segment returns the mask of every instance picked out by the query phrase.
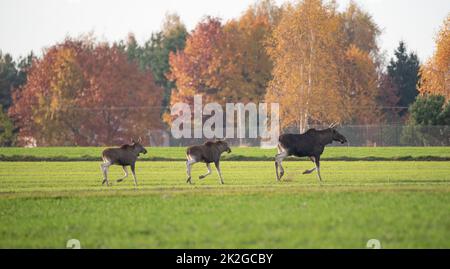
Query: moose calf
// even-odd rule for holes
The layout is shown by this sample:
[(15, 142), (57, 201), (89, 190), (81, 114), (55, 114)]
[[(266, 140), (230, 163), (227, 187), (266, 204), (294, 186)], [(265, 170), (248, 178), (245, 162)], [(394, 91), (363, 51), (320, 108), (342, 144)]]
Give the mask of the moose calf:
[(125, 174), (122, 178), (118, 179), (117, 182), (123, 181), (128, 175), (127, 166), (131, 166), (132, 176), (133, 174), (135, 189), (137, 186), (137, 179), (135, 173), (135, 163), (140, 153), (146, 154), (147, 150), (141, 145), (142, 140), (140, 137), (138, 141), (132, 140), (132, 144), (127, 144), (123, 145), (119, 148), (106, 148), (102, 153), (103, 164), (102, 162), (101, 167), (103, 174), (103, 178), (102, 185), (106, 183), (107, 187), (109, 184), (107, 174), (109, 166), (114, 165), (121, 165)]
[(223, 152), (231, 153), (231, 150), (226, 141), (219, 140), (214, 142), (210, 141), (207, 142), (202, 145), (198, 145), (190, 146), (187, 150), (187, 159), (186, 163), (187, 171), (187, 183), (191, 183), (191, 167), (194, 163), (199, 162), (207, 163), (206, 164), (208, 171), (206, 174), (199, 176), (199, 179), (202, 179), (211, 174), (211, 170), (210, 163), (214, 163), (216, 168), (219, 175), (221, 184), (224, 184), (223, 178), (221, 174), (220, 165), (220, 157)]

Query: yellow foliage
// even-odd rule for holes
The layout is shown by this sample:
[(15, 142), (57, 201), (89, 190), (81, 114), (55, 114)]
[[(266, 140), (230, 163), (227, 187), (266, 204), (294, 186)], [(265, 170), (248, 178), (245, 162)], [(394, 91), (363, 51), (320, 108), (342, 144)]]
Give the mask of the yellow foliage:
[[(325, 3), (320, 0), (306, 0), (293, 5), (288, 4), (284, 7), (280, 22), (273, 32), (269, 42), (268, 52), (274, 63), (273, 78), (269, 85), (266, 96), (266, 102), (279, 102), (282, 123), (282, 127), (290, 127), (295, 126), (301, 132), (305, 131), (311, 123), (324, 123), (352, 121), (358, 116), (358, 120), (364, 120), (369, 118), (369, 114), (376, 115), (376, 111), (367, 112), (361, 108), (371, 109), (375, 108), (375, 98), (377, 93), (376, 80), (376, 65), (369, 55), (370, 51), (377, 51), (376, 46), (361, 48), (357, 47), (362, 38), (366, 40), (374, 40), (377, 32), (369, 29), (377, 29), (376, 26), (363, 28), (352, 16), (353, 24), (347, 23), (346, 18), (337, 12), (335, 2)], [(349, 35), (352, 25), (358, 26), (359, 33), (365, 29), (367, 33), (355, 35)], [(371, 23), (370, 18), (364, 17), (365, 21)], [(364, 111), (365, 115), (358, 115), (357, 113)]]
[(422, 66), (420, 71), (421, 77), (419, 84), (419, 92), (422, 94), (430, 93), (443, 95), (447, 101), (450, 100), (450, 13), (445, 20), (436, 40), (436, 50), (433, 56), (426, 64)]
[(287, 126), (296, 125), (302, 132), (308, 127), (308, 120), (316, 118), (326, 121), (340, 120), (337, 108), (338, 104), (336, 94), (337, 64), (334, 60), (334, 53), (338, 52), (339, 18), (333, 15), (335, 11), (333, 7), (322, 5), (321, 0), (306, 0), (294, 6), (289, 5), (285, 8), (278, 26), (273, 33), (271, 42), (272, 46), (268, 50), (269, 54), (274, 62), (273, 77), (266, 96), (266, 102), (280, 102), (282, 125)]

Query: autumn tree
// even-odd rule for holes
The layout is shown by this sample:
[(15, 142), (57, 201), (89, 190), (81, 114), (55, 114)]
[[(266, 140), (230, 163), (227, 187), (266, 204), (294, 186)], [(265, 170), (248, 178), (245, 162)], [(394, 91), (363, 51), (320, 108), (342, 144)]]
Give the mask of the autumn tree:
[(146, 136), (151, 128), (160, 128), (159, 111), (163, 91), (155, 85), (151, 73), (140, 71), (137, 65), (128, 61), (127, 55), (118, 47), (83, 39), (76, 40), (66, 39), (63, 43), (53, 46), (46, 50), (43, 57), (35, 61), (29, 72), (27, 83), (13, 94), (14, 103), (9, 112), (17, 122), (20, 128), (19, 139), (25, 141), (30, 138), (34, 138), (38, 145), (101, 145), (122, 143), (128, 141), (131, 137)]
[(225, 77), (221, 93), (223, 97), (235, 102), (259, 102), (263, 101), (267, 86), (271, 78), (271, 72), (273, 67), (273, 63), (265, 49), (265, 43), (271, 32), (279, 20), (279, 8), (274, 5), (271, 1), (261, 1), (250, 7), (237, 19), (229, 21), (224, 25), (224, 43), (225, 47), (221, 49), (220, 57), (223, 57), (223, 68), (221, 75)]
[(399, 91), (397, 86), (394, 82), (392, 78), (385, 72), (381, 72), (378, 80), (379, 88), (377, 99), (377, 103), (378, 103), (382, 112), (382, 116), (381, 121), (388, 123), (398, 123), (401, 119), (400, 114), (403, 109), (398, 107), (398, 103), (400, 98), (399, 95)]
[(432, 94), (444, 96), (447, 101), (450, 100), (450, 15), (448, 15), (436, 39), (436, 50), (430, 60), (424, 65), (420, 69), (421, 78), (419, 91), (423, 94)]
[(349, 123), (366, 124), (377, 122), (379, 120), (380, 112), (376, 101), (379, 94), (378, 91), (378, 77), (376, 65), (368, 53), (360, 49), (356, 45), (351, 45), (345, 53), (344, 61), (339, 71), (340, 74), (342, 74), (339, 81), (341, 85), (340, 98), (342, 105), (340, 111), (343, 115), (342, 119)]
[(223, 27), (221, 21), (216, 18), (208, 17), (201, 21), (197, 26), (186, 41), (186, 46), (184, 50), (170, 55), (170, 68), (169, 79), (176, 82), (176, 88), (172, 91), (171, 104), (182, 102), (193, 104), (193, 98), (195, 94), (204, 94), (208, 101), (217, 101), (217, 96), (219, 93), (223, 78), (220, 74), (221, 61), (220, 50), (223, 46)]
[(352, 2), (344, 13), (338, 13), (335, 1), (325, 2), (318, 0), (305, 0), (293, 5), (288, 5), (284, 8), (280, 22), (273, 32), (268, 48), (269, 54), (274, 62), (273, 79), (270, 83), (266, 97), (267, 102), (280, 102), (282, 127), (295, 127), (301, 132), (305, 131), (311, 123), (320, 124), (335, 122), (364, 123), (375, 121), (379, 114), (376, 101), (378, 93), (377, 81), (379, 64), (377, 60), (378, 50), (376, 39), (380, 32), (377, 26), (369, 15), (363, 11)]
[(265, 49), (265, 43), (273, 28), (279, 20), (279, 9), (270, 1), (259, 1), (247, 9), (241, 17), (222, 24), (220, 20), (216, 18), (208, 17), (198, 24), (187, 40), (185, 49), (171, 55), (170, 60), (170, 78), (177, 84), (172, 93), (171, 104), (183, 102), (192, 104), (194, 94), (203, 94), (205, 102), (217, 102), (221, 104), (228, 102), (241, 102), (245, 103), (250, 101), (257, 102), (263, 101), (268, 82), (271, 78), (271, 72), (273, 64)]
[(270, 83), (266, 98), (266, 102), (280, 102), (282, 126), (296, 126), (301, 132), (306, 129), (311, 118), (325, 120), (334, 120), (339, 118), (330, 119), (330, 115), (337, 115), (336, 104), (336, 92), (332, 91), (337, 85), (333, 82), (337, 80), (336, 66), (331, 52), (339, 48), (334, 35), (338, 33), (339, 22), (338, 17), (333, 15), (335, 12), (334, 7), (322, 5), (320, 0), (307, 0), (294, 5), (288, 5), (283, 11), (282, 17), (270, 40), (269, 54), (274, 62), (273, 79)]
[(377, 43), (377, 39), (381, 32), (379, 28), (372, 18), (371, 15), (361, 9), (354, 1), (350, 1), (348, 7), (340, 14), (341, 22), (340, 21), (342, 37), (339, 43), (340, 48), (345, 51), (343, 55), (336, 53), (336, 59), (340, 66), (337, 70), (340, 78), (338, 82), (341, 84), (340, 88), (340, 96), (342, 104), (340, 113), (344, 114), (343, 120), (348, 123), (361, 124), (375, 123), (380, 119), (382, 111), (379, 108), (377, 100), (379, 96), (379, 77), (382, 58), (379, 53), (379, 48)]
[(368, 13), (363, 10), (352, 0), (351, 0), (347, 8), (341, 14), (342, 21), (341, 26), (344, 37), (343, 41), (344, 41), (346, 47), (352, 45), (356, 47), (362, 51), (366, 52), (376, 59), (380, 57), (379, 54), (379, 47), (377, 43), (377, 38), (381, 33), (381, 31), (377, 25), (373, 20), (372, 16)]

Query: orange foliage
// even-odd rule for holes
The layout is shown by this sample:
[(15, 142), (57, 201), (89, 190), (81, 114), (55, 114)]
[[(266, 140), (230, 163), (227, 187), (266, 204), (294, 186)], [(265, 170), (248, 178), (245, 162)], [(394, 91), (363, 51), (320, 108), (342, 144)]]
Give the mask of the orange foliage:
[[(193, 95), (202, 93), (204, 102), (217, 102), (222, 105), (228, 102), (241, 102), (245, 103), (250, 101), (257, 102), (263, 101), (268, 82), (271, 78), (272, 62), (265, 50), (265, 42), (277, 19), (277, 9), (268, 1), (264, 1), (248, 9), (239, 19), (229, 21), (224, 25), (217, 19), (209, 17), (200, 23), (188, 38), (184, 50), (170, 56), (170, 63), (171, 69), (168, 78), (176, 82), (176, 88), (172, 90), (171, 105), (178, 102), (193, 103)], [(164, 115), (165, 121), (170, 122), (172, 118), (168, 115)]]
[(378, 49), (375, 42), (378, 29), (369, 16), (365, 14), (353, 4), (342, 14), (338, 12), (334, 0), (327, 4), (320, 0), (305, 0), (292, 5), (287, 5), (283, 10), (281, 19), (271, 36), (268, 51), (274, 63), (273, 78), (270, 82), (266, 96), (266, 102), (280, 102), (281, 127), (295, 127), (301, 132), (305, 131), (311, 123), (325, 124), (333, 122), (356, 122), (367, 123), (377, 118), (376, 99), (378, 94), (377, 79), (377, 63), (372, 54), (376, 56)]
[(421, 80), (419, 83), (419, 93), (424, 94), (428, 93), (442, 95), (448, 100), (450, 100), (450, 15), (448, 15), (436, 39), (436, 50), (433, 56), (426, 64), (422, 66), (420, 71), (421, 75)]

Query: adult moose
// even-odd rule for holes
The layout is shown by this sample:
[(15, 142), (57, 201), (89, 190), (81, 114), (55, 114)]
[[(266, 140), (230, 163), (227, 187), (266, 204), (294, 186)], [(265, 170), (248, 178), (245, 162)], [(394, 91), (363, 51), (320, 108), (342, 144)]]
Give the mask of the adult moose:
[(291, 155), (299, 157), (309, 157), (314, 164), (315, 162), (315, 167), (304, 171), (303, 174), (307, 174), (311, 173), (316, 169), (320, 183), (322, 180), (320, 173), (320, 157), (323, 152), (326, 145), (331, 144), (334, 140), (343, 143), (347, 142), (346, 138), (335, 129), (335, 124), (331, 124), (327, 129), (322, 130), (310, 129), (303, 134), (284, 134), (279, 137), (278, 153), (275, 157), (275, 164), (277, 180), (279, 181), (285, 173), (282, 164), (283, 159)]
[(187, 173), (187, 183), (192, 183), (191, 178), (191, 168), (194, 163), (199, 162), (207, 163), (206, 164), (208, 171), (206, 174), (199, 176), (199, 179), (202, 179), (211, 174), (211, 170), (210, 163), (214, 163), (217, 171), (219, 175), (221, 184), (225, 184), (224, 183), (220, 168), (220, 157), (223, 152), (231, 153), (231, 150), (226, 141), (219, 140), (217, 141), (209, 141), (201, 145), (196, 145), (188, 147), (187, 152), (187, 159), (186, 163)]
[(131, 166), (132, 176), (133, 174), (135, 189), (137, 186), (137, 179), (135, 173), (135, 163), (140, 153), (146, 154), (147, 150), (141, 145), (142, 139), (140, 138), (136, 142), (133, 138), (131, 144), (125, 144), (118, 148), (106, 148), (102, 153), (103, 164), (102, 162), (101, 167), (103, 174), (103, 178), (102, 185), (106, 183), (107, 187), (109, 184), (107, 174), (109, 166), (114, 165), (121, 165), (124, 172), (125, 173), (123, 177), (118, 179), (117, 182), (123, 181), (128, 175), (127, 166)]

